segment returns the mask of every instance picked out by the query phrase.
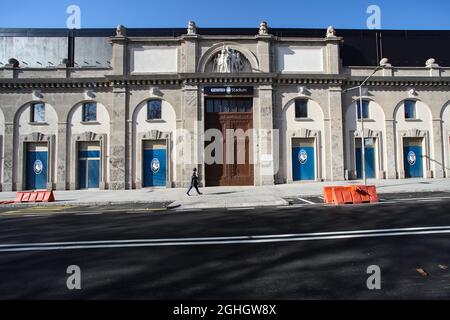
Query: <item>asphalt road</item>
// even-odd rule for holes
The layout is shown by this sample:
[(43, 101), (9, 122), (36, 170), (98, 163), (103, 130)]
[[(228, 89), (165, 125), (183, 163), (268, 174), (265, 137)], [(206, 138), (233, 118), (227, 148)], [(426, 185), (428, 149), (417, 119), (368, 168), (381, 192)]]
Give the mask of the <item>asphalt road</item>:
[[(320, 199), (303, 199), (289, 207), (188, 211), (165, 210), (163, 205), (127, 207), (69, 208), (65, 207), (0, 210), (0, 299), (436, 299), (450, 299), (450, 194), (435, 193), (429, 194), (382, 195), (383, 203), (376, 205), (333, 207), (318, 204)], [(67, 267), (75, 264), (81, 268), (81, 290), (69, 290), (66, 285)], [(381, 290), (367, 290), (367, 268), (373, 264), (381, 268)], [(419, 267), (427, 273), (418, 272)]]

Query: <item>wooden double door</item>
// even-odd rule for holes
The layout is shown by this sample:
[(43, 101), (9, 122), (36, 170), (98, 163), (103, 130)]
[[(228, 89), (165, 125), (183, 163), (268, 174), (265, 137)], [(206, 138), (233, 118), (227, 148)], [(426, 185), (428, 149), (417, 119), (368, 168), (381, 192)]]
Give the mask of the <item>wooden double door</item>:
[[(215, 98), (206, 100), (205, 130), (214, 129), (221, 131), (222, 135), (221, 143), (222, 147), (222, 163), (216, 163), (205, 166), (205, 178), (207, 186), (250, 186), (254, 185), (254, 169), (252, 153), (253, 149), (251, 138), (253, 126), (253, 117), (252, 98), (238, 99), (219, 99)], [(239, 131), (246, 135), (231, 135), (227, 137), (227, 130)], [(212, 143), (217, 143), (214, 141), (205, 143), (205, 147)], [(215, 152), (211, 156), (216, 157)]]

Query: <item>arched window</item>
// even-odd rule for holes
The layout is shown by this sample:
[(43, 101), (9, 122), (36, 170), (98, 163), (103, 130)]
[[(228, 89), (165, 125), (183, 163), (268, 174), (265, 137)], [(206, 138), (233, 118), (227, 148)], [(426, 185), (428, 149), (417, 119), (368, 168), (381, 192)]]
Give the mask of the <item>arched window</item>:
[(362, 104), (362, 108), (361, 108), (359, 99), (357, 102), (357, 113), (358, 119), (369, 119), (370, 116), (369, 103), (371, 103), (367, 100), (363, 100)]
[(45, 123), (45, 103), (33, 103), (32, 105), (31, 103), (30, 114), (30, 122), (33, 123)]
[(147, 103), (147, 120), (160, 120), (162, 117), (162, 107), (161, 100), (149, 100)]
[(405, 100), (404, 104), (405, 118), (406, 119), (416, 119), (416, 101), (414, 100)]
[(97, 121), (97, 103), (95, 102), (88, 102), (83, 104), (82, 117), (82, 121), (85, 122), (93, 122)]
[(301, 119), (308, 118), (308, 100), (306, 99), (299, 99), (295, 100), (295, 115), (296, 119)]

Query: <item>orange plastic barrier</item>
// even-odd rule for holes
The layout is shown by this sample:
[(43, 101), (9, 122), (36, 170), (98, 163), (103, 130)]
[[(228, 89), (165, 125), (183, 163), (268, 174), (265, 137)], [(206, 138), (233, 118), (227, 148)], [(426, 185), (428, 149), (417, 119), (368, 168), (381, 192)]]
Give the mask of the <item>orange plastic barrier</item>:
[(55, 200), (54, 194), (53, 191), (35, 191), (33, 192), (17, 192), (16, 197), (15, 203), (45, 203), (54, 202)]
[(374, 203), (380, 202), (379, 200), (375, 186), (360, 186), (357, 185), (353, 186), (342, 186), (324, 187), (324, 199), (325, 203), (338, 205), (351, 204)]
[(0, 205), (4, 205), (13, 204), (16, 202), (14, 201), (0, 201)]

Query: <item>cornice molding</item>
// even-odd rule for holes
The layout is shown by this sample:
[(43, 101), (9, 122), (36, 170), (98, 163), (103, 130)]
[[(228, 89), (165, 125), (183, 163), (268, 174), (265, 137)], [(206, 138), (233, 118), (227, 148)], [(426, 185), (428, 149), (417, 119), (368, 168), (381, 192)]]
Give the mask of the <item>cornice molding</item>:
[[(102, 78), (61, 78), (29, 79), (0, 79), (0, 89), (12, 90), (17, 89), (75, 89), (98, 88), (109, 88), (131, 86), (153, 86), (157, 85), (174, 86), (212, 84), (251, 84), (306, 85), (358, 86), (363, 81), (359, 78), (350, 78), (345, 75), (313, 74), (297, 74), (257, 73), (235, 74), (221, 74), (179, 73), (181, 74), (156, 75), (106, 76)], [(384, 87), (388, 86), (395, 87), (425, 87), (450, 86), (450, 77), (435, 78), (431, 77), (377, 77), (365, 84), (369, 87)]]

